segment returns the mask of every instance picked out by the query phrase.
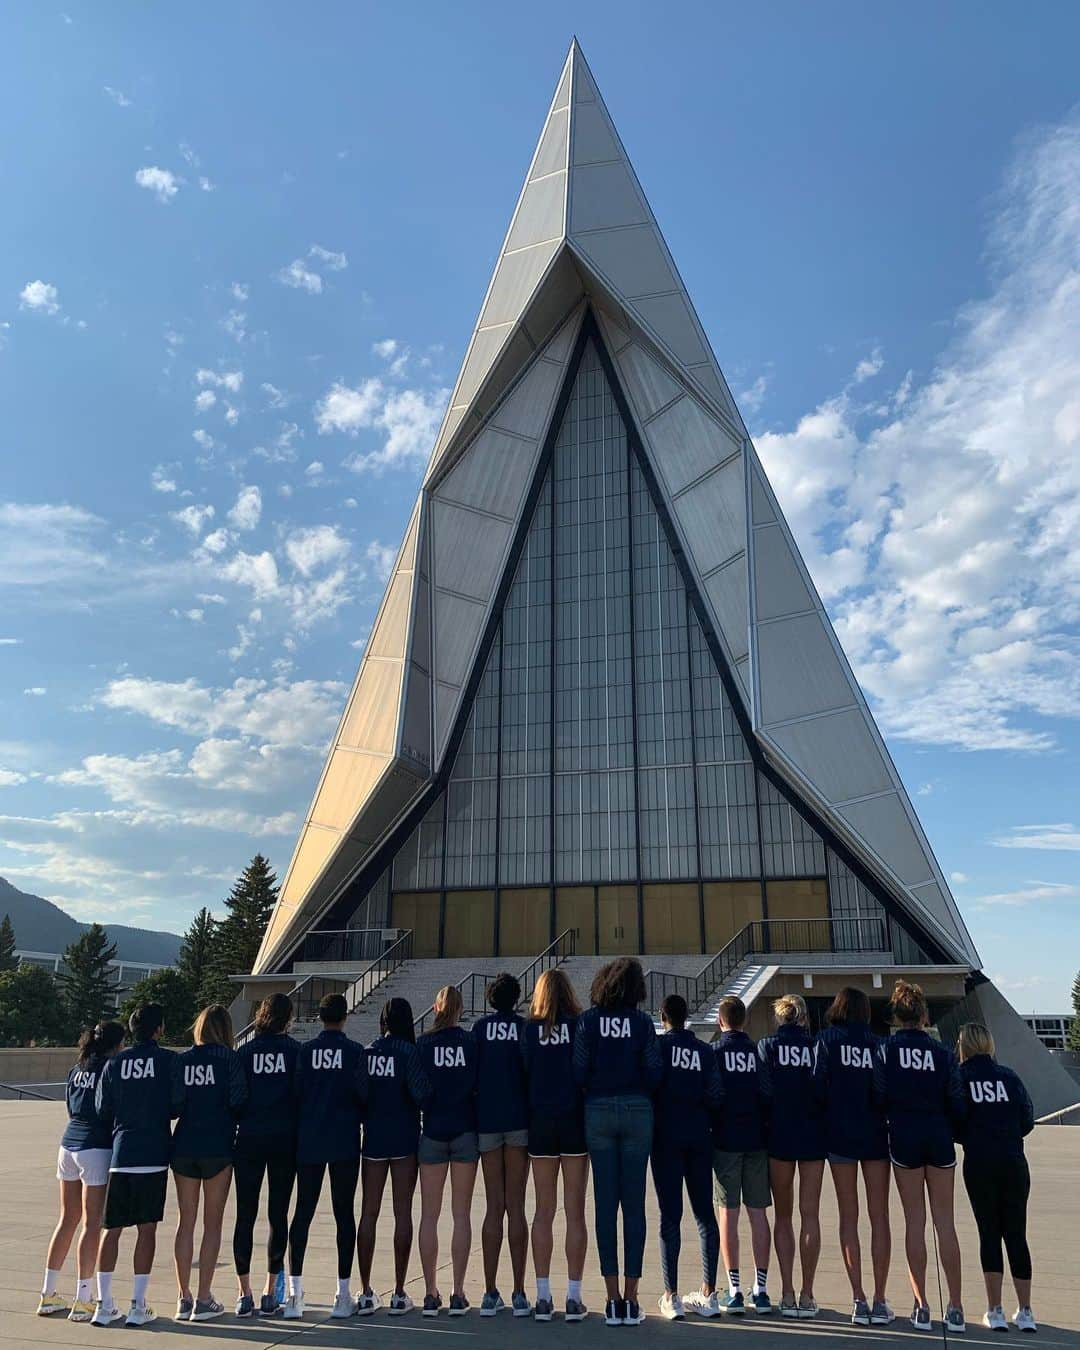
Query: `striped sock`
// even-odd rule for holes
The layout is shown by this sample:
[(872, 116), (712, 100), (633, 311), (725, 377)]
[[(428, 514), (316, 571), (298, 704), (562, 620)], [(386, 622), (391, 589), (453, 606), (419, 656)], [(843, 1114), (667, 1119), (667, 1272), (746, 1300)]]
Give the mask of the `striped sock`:
[(740, 1291), (740, 1272), (738, 1268), (728, 1270), (729, 1291), (732, 1297)]
[(756, 1270), (756, 1279), (753, 1293), (765, 1293), (767, 1289), (767, 1267), (763, 1268), (759, 1267)]

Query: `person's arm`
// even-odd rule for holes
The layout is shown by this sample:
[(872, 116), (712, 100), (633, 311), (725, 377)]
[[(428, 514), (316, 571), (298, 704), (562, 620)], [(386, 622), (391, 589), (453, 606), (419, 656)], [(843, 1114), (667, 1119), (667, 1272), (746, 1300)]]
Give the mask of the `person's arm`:
[(366, 1050), (363, 1046), (359, 1046), (354, 1068), (353, 1083), (353, 1088), (355, 1099), (361, 1106), (366, 1105), (369, 1094), (369, 1079)]
[(531, 1073), (534, 1052), (533, 1047), (533, 1038), (530, 1033), (532, 1025), (530, 1022), (525, 1022), (522, 1028), (521, 1039), (521, 1056), (524, 1071), (527, 1077)]
[(575, 1080), (580, 1088), (584, 1089), (587, 1085), (590, 1075), (592, 1064), (592, 1046), (586, 1019), (583, 1015), (578, 1021), (575, 1031), (572, 1058), (572, 1067)]
[(813, 1079), (814, 1097), (819, 1106), (824, 1107), (828, 1100), (829, 1090), (829, 1046), (823, 1035), (815, 1040), (813, 1051)]
[(185, 1088), (183, 1070), (180, 1055), (166, 1050), (169, 1060), (170, 1084), (171, 1093), (170, 1114), (172, 1119), (178, 1118), (181, 1113), (185, 1100)]
[(652, 1020), (647, 1014), (643, 1014), (642, 1063), (647, 1083), (652, 1090), (660, 1084), (664, 1074), (664, 1060)]
[(882, 1042), (875, 1053), (873, 1061), (873, 1100), (878, 1110), (884, 1117), (887, 1113), (887, 1044)]
[(758, 1043), (757, 1048), (758, 1061), (757, 1076), (757, 1091), (759, 1099), (766, 1108), (771, 1107), (773, 1099), (773, 1084), (768, 1049), (768, 1043), (767, 1039)]
[(407, 1054), (406, 1067), (406, 1084), (410, 1095), (416, 1106), (422, 1106), (431, 1095), (431, 1085), (419, 1052), (414, 1045)]
[(239, 1055), (234, 1052), (229, 1055), (228, 1094), (228, 1105), (234, 1115), (238, 1115), (249, 1095), (248, 1083), (243, 1061)]
[(1011, 1071), (1010, 1082), (1014, 1090), (1017, 1107), (1017, 1114), (1021, 1137), (1025, 1137), (1033, 1131), (1035, 1124), (1034, 1106), (1025, 1086), (1019, 1075)]
[(113, 1061), (109, 1060), (101, 1069), (95, 1091), (95, 1111), (100, 1120), (111, 1128), (115, 1118), (115, 1108), (113, 1086)]
[(946, 1049), (946, 1110), (952, 1127), (954, 1138), (962, 1139), (968, 1115), (968, 1106), (969, 1098), (956, 1056)]
[(704, 1097), (706, 1106), (710, 1113), (718, 1112), (723, 1106), (725, 1097), (724, 1085), (715, 1054), (710, 1046), (704, 1046), (703, 1055)]

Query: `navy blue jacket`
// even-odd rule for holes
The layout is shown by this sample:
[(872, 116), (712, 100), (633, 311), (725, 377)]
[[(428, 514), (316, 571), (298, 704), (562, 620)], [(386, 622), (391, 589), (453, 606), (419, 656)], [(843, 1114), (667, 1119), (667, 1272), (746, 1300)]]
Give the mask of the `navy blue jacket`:
[(573, 1073), (573, 1047), (577, 1016), (556, 1020), (549, 1033), (544, 1023), (532, 1020), (526, 1023), (522, 1048), (525, 1065), (530, 1113), (534, 1116), (560, 1116), (574, 1114), (582, 1109), (582, 1097)]
[(650, 1097), (661, 1076), (662, 1067), (653, 1020), (640, 1009), (628, 1007), (606, 1010), (593, 1006), (581, 1014), (577, 1023), (573, 1048), (573, 1068), (575, 1079), (588, 1099), (625, 1096), (641, 1096)]
[(401, 1157), (416, 1153), (420, 1129), (420, 1104), (429, 1096), (430, 1086), (416, 1047), (412, 1042), (390, 1035), (383, 1035), (372, 1042), (367, 1052), (368, 1096), (365, 1117), (363, 1152), (369, 1158)]
[(758, 1056), (769, 1070), (762, 1081), (768, 1098), (767, 1143), (770, 1155), (785, 1160), (816, 1160), (825, 1158), (825, 1121), (819, 1092), (814, 1076), (815, 1045), (813, 1035), (799, 1025), (781, 1025), (773, 1035), (763, 1038), (758, 1044)]
[(294, 1091), (298, 1106), (297, 1161), (301, 1164), (331, 1163), (359, 1159), (362, 1112), (368, 1092), (366, 1049), (339, 1030), (324, 1030), (312, 1040), (302, 1045), (296, 1061)]
[(988, 1055), (977, 1055), (960, 1064), (960, 1073), (966, 1095), (964, 1116), (958, 1133), (964, 1147), (966, 1160), (994, 1160), (1023, 1157), (1023, 1138), (1035, 1128), (1034, 1107), (1023, 1083), (1015, 1072)]
[(239, 1151), (254, 1140), (268, 1148), (278, 1148), (282, 1151), (294, 1147), (297, 1123), (297, 1107), (294, 1084), (296, 1066), (301, 1047), (299, 1042), (287, 1035), (270, 1033), (255, 1035), (239, 1049), (238, 1054), (247, 1085), (247, 1097), (238, 1119), (236, 1141)]
[(954, 1053), (923, 1030), (903, 1029), (894, 1033), (885, 1044), (883, 1057), (876, 1067), (875, 1092), (884, 1109), (891, 1135), (903, 1138), (907, 1131), (939, 1127), (952, 1138), (966, 1115), (967, 1097)]
[(98, 1079), (108, 1057), (94, 1057), (85, 1064), (76, 1064), (68, 1073), (65, 1096), (69, 1120), (61, 1140), (61, 1146), (73, 1152), (86, 1149), (112, 1149), (112, 1133), (107, 1122), (103, 1122), (97, 1112), (95, 1101)]
[(428, 1080), (430, 1091), (423, 1105), (423, 1134), (436, 1141), (446, 1142), (462, 1134), (476, 1131), (476, 1093), (478, 1060), (477, 1043), (472, 1035), (459, 1027), (449, 1027), (422, 1035), (416, 1044), (421, 1063)]
[(183, 1076), (178, 1055), (152, 1040), (136, 1042), (109, 1059), (99, 1075), (96, 1093), (96, 1111), (112, 1132), (112, 1168), (146, 1167), (167, 1167), (171, 1157), (171, 1120), (179, 1113), (184, 1097)]
[(818, 1035), (814, 1074), (824, 1107), (826, 1146), (830, 1153), (853, 1160), (880, 1160), (888, 1157), (887, 1131), (882, 1107), (874, 1093), (874, 1068), (884, 1055), (883, 1042), (863, 1022), (825, 1027)]
[(768, 1081), (769, 1064), (759, 1058), (756, 1045), (744, 1031), (724, 1031), (712, 1044), (723, 1087), (724, 1107), (714, 1118), (713, 1138), (716, 1149), (732, 1152), (748, 1152), (765, 1149), (766, 1145), (766, 1105), (770, 1096)]
[(710, 1141), (713, 1115), (723, 1103), (723, 1085), (712, 1049), (690, 1030), (670, 1030), (657, 1040), (661, 1061), (661, 1076), (654, 1095), (654, 1151), (667, 1145)]
[(508, 1132), (526, 1129), (528, 1125), (528, 1110), (524, 1060), (522, 1052), (525, 1019), (516, 1013), (493, 1012), (478, 1019), (471, 1028), (477, 1047), (477, 1130), (482, 1133)]
[(232, 1048), (218, 1044), (194, 1045), (179, 1056), (183, 1074), (184, 1096), (173, 1138), (173, 1157), (232, 1159), (238, 1113), (247, 1096), (247, 1084), (240, 1058)]

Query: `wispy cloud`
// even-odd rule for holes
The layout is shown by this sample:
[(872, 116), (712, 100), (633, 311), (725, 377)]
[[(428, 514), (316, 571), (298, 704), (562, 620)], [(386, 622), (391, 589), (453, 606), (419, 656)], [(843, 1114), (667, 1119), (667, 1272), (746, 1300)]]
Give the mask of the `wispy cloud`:
[(972, 903), (973, 907), (994, 906), (1014, 906), (1045, 902), (1080, 899), (1080, 886), (1074, 884), (1039, 881), (1030, 881), (1013, 890), (979, 896)]
[(184, 180), (170, 170), (155, 166), (146, 166), (137, 170), (134, 176), (138, 186), (151, 192), (160, 204), (168, 204), (176, 197)]
[(316, 405), (314, 413), (320, 435), (340, 432), (355, 438), (366, 428), (386, 433), (381, 449), (356, 453), (347, 464), (356, 472), (379, 472), (388, 467), (421, 464), (428, 457), (448, 396), (448, 390), (389, 389), (379, 377), (371, 377), (355, 387), (337, 381)]
[(132, 100), (120, 90), (105, 84), (104, 92), (116, 105), (122, 108), (127, 108), (132, 106)]
[(316, 244), (311, 246), (305, 256), (294, 259), (277, 273), (277, 280), (287, 287), (304, 290), (311, 294), (321, 294), (324, 288), (324, 271), (341, 271), (348, 266), (346, 255), (342, 252), (335, 252)]
[(1080, 826), (1068, 823), (1058, 823), (1045, 825), (1030, 825), (1014, 827), (1008, 834), (994, 838), (992, 842), (995, 847), (1014, 849), (1060, 851), (1080, 851)]
[(19, 294), (19, 308), (49, 315), (56, 315), (61, 309), (57, 287), (53, 284), (39, 279), (27, 283)]

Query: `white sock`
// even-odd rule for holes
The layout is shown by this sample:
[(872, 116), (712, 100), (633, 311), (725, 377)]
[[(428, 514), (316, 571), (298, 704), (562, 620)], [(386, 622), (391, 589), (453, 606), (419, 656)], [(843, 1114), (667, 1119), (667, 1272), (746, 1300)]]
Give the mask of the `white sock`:
[(145, 1306), (146, 1300), (146, 1295), (150, 1277), (149, 1273), (144, 1274), (135, 1274), (133, 1277), (133, 1301), (137, 1307), (141, 1309)]
[(350, 1281), (350, 1277), (338, 1277), (338, 1294), (342, 1297), (351, 1297)]
[(763, 1268), (757, 1266), (755, 1281), (753, 1289), (753, 1294), (765, 1293), (767, 1290), (767, 1267)]
[(92, 1281), (89, 1279), (78, 1279), (75, 1297), (77, 1301), (83, 1302), (87, 1302), (91, 1300), (91, 1289)]
[(537, 1276), (536, 1280), (537, 1292), (537, 1299), (551, 1301), (551, 1296), (550, 1277), (541, 1277)]
[(740, 1273), (738, 1268), (728, 1270), (729, 1284), (729, 1292), (732, 1297), (740, 1291)]
[(568, 1280), (568, 1298), (578, 1302), (581, 1302), (582, 1280)]
[(302, 1282), (302, 1276), (298, 1275), (294, 1276), (290, 1274), (287, 1278), (289, 1297), (301, 1297), (303, 1293)]
[(112, 1291), (113, 1272), (103, 1272), (99, 1271), (97, 1275), (97, 1281), (98, 1297), (103, 1307), (110, 1308), (114, 1306), (114, 1301)]
[(62, 1272), (46, 1268), (41, 1294), (45, 1296), (55, 1293)]

